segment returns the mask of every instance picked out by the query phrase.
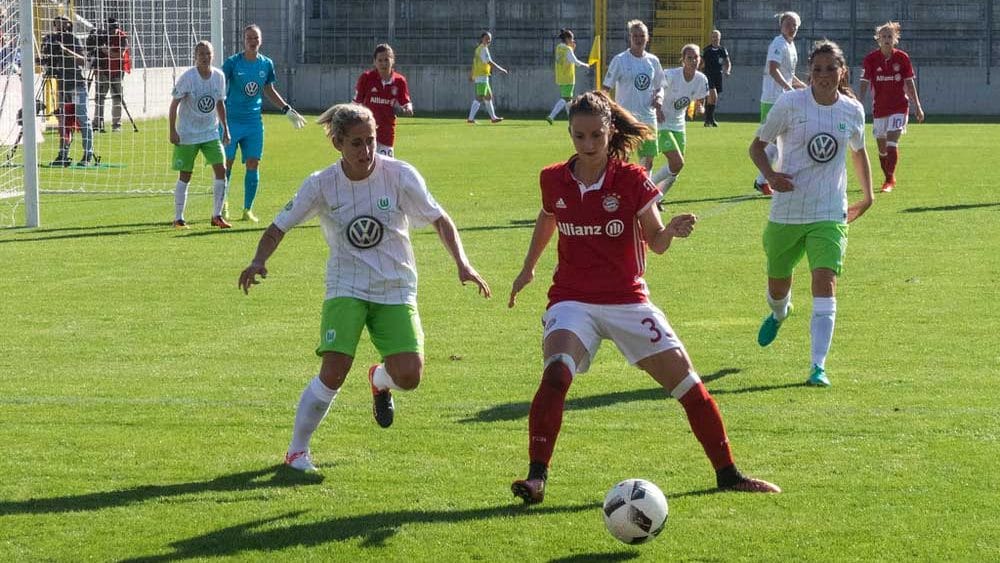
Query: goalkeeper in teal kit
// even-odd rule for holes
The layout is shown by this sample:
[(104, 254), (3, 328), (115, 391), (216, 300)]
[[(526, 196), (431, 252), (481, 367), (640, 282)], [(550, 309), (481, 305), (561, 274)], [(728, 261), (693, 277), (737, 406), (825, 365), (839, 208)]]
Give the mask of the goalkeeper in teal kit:
[[(225, 146), (227, 182), (231, 175), (237, 149), (241, 152), (246, 171), (244, 179), (244, 200), (242, 220), (254, 222), (258, 221), (252, 210), (259, 184), (259, 164), (263, 151), (264, 130), (261, 115), (264, 95), (283, 112), (296, 129), (302, 128), (307, 121), (290, 106), (274, 88), (275, 78), (274, 65), (271, 59), (259, 53), (263, 35), (258, 25), (252, 24), (244, 27), (244, 51), (226, 59), (222, 68), (227, 84), (226, 108), (231, 141)], [(223, 209), (223, 218), (228, 220), (228, 204)]]

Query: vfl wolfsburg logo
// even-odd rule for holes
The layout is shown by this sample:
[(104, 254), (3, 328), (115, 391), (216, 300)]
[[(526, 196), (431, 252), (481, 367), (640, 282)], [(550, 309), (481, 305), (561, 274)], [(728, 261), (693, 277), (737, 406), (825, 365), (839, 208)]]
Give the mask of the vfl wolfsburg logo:
[(810, 157), (815, 161), (819, 163), (825, 163), (834, 158), (838, 151), (838, 144), (836, 138), (827, 133), (819, 133), (812, 138), (808, 144), (808, 152)]
[(650, 87), (651, 81), (650, 76), (644, 73), (641, 73), (635, 76), (634, 85), (637, 90), (641, 91), (645, 91)]
[(686, 97), (678, 98), (674, 103), (674, 110), (680, 110), (687, 107), (690, 103), (690, 98)]
[(379, 197), (376, 203), (377, 208), (384, 211), (390, 209), (390, 201), (388, 197)]
[(256, 96), (259, 90), (259, 86), (257, 82), (250, 81), (245, 84), (244, 89), (245, 96), (252, 97)]
[(383, 236), (384, 231), (383, 226), (376, 218), (369, 216), (359, 216), (350, 223), (347, 229), (347, 237), (350, 243), (357, 248), (361, 249), (365, 249), (373, 247), (379, 244)]
[(208, 95), (204, 95), (198, 99), (197, 104), (197, 109), (203, 113), (211, 113), (215, 108), (215, 100), (212, 96)]

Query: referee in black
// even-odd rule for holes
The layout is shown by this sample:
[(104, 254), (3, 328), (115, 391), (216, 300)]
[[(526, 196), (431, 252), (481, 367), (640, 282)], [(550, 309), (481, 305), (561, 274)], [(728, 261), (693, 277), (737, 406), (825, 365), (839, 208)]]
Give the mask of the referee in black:
[(711, 44), (704, 47), (701, 64), (703, 71), (708, 79), (709, 89), (715, 92), (715, 96), (709, 96), (709, 100), (715, 99), (715, 103), (706, 103), (706, 108), (704, 122), (704, 127), (719, 127), (715, 117), (715, 111), (719, 96), (723, 90), (723, 75), (730, 76), (732, 64), (727, 50), (721, 46), (721, 31), (713, 30), (710, 36)]

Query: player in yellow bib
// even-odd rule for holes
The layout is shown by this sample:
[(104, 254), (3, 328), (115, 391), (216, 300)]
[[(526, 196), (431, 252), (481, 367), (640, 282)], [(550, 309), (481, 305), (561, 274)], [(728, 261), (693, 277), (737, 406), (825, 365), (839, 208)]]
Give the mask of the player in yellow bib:
[(565, 28), (560, 30), (558, 37), (562, 42), (556, 46), (555, 53), (554, 67), (556, 83), (560, 91), (560, 98), (555, 104), (546, 120), (551, 126), (560, 111), (566, 109), (568, 117), (568, 102), (573, 98), (575, 86), (575, 74), (577, 65), (589, 69), (588, 64), (577, 59), (574, 52), (576, 44), (573, 32)]
[(505, 75), (508, 71), (492, 60), (488, 47), (492, 40), (492, 35), (484, 30), (480, 37), (480, 44), (476, 47), (469, 77), (470, 81), (475, 83), (476, 93), (472, 103), (467, 121), (474, 124), (476, 115), (481, 105), (485, 107), (490, 116), (492, 123), (498, 123), (504, 119), (497, 116), (494, 108), (492, 92), (489, 82), (490, 75), (493, 68)]

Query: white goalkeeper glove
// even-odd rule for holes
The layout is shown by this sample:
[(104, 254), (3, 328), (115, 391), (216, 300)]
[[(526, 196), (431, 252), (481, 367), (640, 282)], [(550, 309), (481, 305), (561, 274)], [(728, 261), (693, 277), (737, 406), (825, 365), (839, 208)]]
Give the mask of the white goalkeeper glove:
[(282, 111), (284, 115), (288, 118), (294, 128), (299, 129), (303, 128), (306, 124), (306, 120), (294, 109), (290, 105), (286, 105)]

